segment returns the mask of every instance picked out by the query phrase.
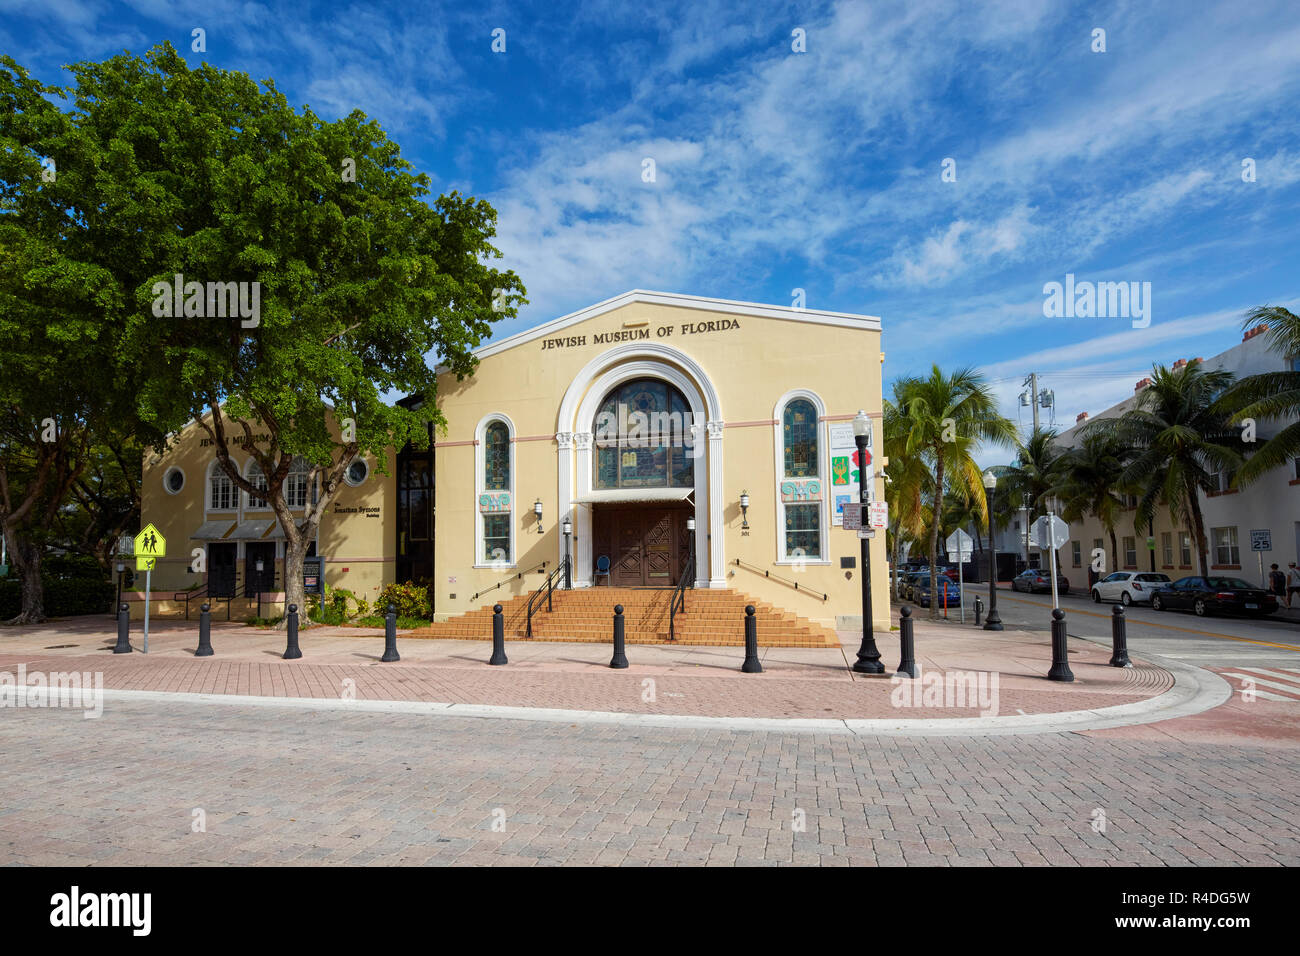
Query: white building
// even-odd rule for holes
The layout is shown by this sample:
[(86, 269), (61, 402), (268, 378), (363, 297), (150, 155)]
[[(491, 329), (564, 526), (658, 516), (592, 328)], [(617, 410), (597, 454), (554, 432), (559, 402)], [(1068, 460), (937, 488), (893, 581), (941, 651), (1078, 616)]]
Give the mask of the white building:
[[(1245, 488), (1229, 489), (1227, 474), (1219, 474), (1219, 491), (1201, 495), (1210, 569), (1256, 581), (1261, 579), (1261, 556), (1264, 575), (1274, 562), (1284, 571), (1289, 561), (1300, 560), (1300, 457), (1284, 468), (1276, 468)], [(1113, 567), (1109, 535), (1098, 519), (1090, 516), (1071, 525), (1070, 542), (1057, 554), (1061, 569), (1080, 589), (1087, 584), (1091, 550), (1105, 549), (1107, 571), (1130, 569), (1162, 571), (1175, 579), (1200, 571), (1190, 531), (1174, 526), (1167, 508), (1159, 508), (1152, 527), (1138, 528), (1133, 525), (1134, 506), (1125, 510), (1115, 528), (1119, 567)], [(1269, 349), (1263, 325), (1246, 332), (1240, 344), (1201, 363), (1208, 370), (1225, 369), (1239, 378), (1261, 373), (1300, 369), (1300, 356), (1285, 357)], [(1101, 418), (1117, 417), (1135, 406), (1151, 379), (1145, 378), (1136, 383), (1134, 395), (1094, 416)], [(1020, 528), (999, 530), (999, 548), (1005, 538), (1007, 549), (1024, 553), (1023, 512)], [(1079, 430), (1089, 416), (1081, 412), (1074, 426), (1058, 437), (1062, 448), (1079, 445)], [(1289, 423), (1273, 420), (1257, 422), (1257, 440), (1262, 443)], [(1252, 532), (1269, 531), (1271, 550), (1252, 554)], [(1038, 564), (1036, 550), (1031, 549), (1029, 564)], [(1172, 365), (1179, 368), (1189, 360), (1180, 358)]]

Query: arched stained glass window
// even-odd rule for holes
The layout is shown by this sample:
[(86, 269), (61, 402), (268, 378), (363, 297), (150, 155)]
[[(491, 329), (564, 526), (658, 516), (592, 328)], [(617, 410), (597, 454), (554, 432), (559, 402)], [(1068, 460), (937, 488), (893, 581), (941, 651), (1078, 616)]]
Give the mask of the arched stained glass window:
[(498, 420), (490, 423), (485, 431), (484, 444), (484, 460), (485, 490), (498, 491), (508, 490), (510, 486), (510, 446), (508, 426), (503, 422)]
[(594, 455), (594, 487), (599, 489), (657, 487), (694, 487), (694, 435), (690, 405), (677, 387), (661, 379), (643, 378), (624, 383), (611, 390), (600, 405), (593, 423)]
[(786, 405), (783, 418), (784, 476), (790, 478), (817, 477), (819, 473), (818, 458), (818, 416), (814, 405), (806, 399), (795, 399)]

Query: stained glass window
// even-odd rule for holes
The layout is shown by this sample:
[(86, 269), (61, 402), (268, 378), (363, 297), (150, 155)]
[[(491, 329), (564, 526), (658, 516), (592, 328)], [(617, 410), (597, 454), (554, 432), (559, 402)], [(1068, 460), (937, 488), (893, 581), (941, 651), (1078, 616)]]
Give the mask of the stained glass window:
[(654, 379), (638, 379), (615, 387), (601, 404), (593, 424), (594, 446), (594, 482), (596, 488), (694, 487), (694, 438), (690, 406), (680, 391), (665, 381)]
[(510, 448), (508, 428), (504, 422), (494, 420), (486, 429), (484, 446), (485, 490), (509, 490)]
[(485, 562), (510, 561), (510, 530), (509, 523), (511, 515), (507, 513), (483, 514), (484, 544), (484, 553), (483, 558)]
[(819, 503), (809, 504), (785, 504), (785, 544), (786, 558), (790, 560), (798, 560), (799, 558), (820, 559), (820, 523), (821, 507)]
[(784, 464), (785, 477), (795, 478), (818, 477), (817, 413), (813, 403), (803, 399), (795, 399), (786, 405), (783, 418)]

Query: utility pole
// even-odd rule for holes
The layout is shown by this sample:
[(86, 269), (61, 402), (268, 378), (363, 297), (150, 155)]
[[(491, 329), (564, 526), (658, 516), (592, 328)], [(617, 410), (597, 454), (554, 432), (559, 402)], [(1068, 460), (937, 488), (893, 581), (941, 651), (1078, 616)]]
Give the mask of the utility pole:
[(1036, 432), (1040, 426), (1038, 389), (1036, 373), (1031, 372), (1026, 380), (1024, 384), (1029, 386), (1030, 390), (1030, 404), (1032, 408), (1033, 422), (1033, 429)]

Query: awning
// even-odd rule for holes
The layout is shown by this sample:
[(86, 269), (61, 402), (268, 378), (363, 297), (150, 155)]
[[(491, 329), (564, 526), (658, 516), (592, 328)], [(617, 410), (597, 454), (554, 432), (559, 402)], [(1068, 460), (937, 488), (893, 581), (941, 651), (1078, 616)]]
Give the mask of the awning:
[(593, 491), (576, 497), (574, 501), (579, 504), (617, 503), (658, 502), (671, 502), (688, 500), (694, 493), (694, 488), (623, 488)]
[[(268, 534), (265, 535), (265, 540), (283, 540), (285, 537), (283, 529), (277, 520), (273, 522), (273, 526)], [(299, 521), (296, 525), (300, 530), (306, 521)]]
[(273, 519), (247, 519), (241, 522), (229, 537), (230, 540), (258, 540), (262, 539), (270, 527), (277, 522)]
[(189, 537), (193, 540), (217, 540), (224, 539), (234, 527), (234, 522), (228, 519), (208, 521), (204, 523)]

